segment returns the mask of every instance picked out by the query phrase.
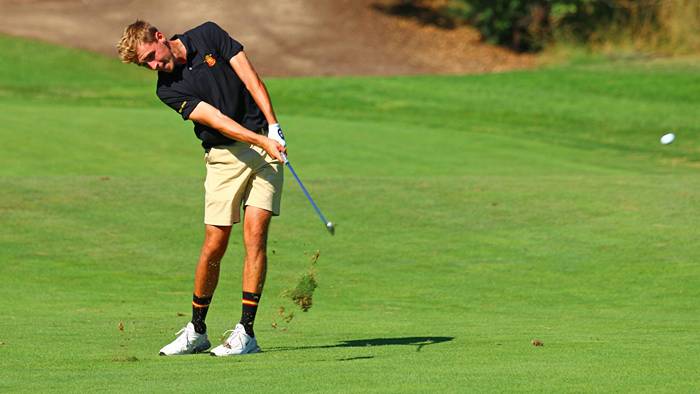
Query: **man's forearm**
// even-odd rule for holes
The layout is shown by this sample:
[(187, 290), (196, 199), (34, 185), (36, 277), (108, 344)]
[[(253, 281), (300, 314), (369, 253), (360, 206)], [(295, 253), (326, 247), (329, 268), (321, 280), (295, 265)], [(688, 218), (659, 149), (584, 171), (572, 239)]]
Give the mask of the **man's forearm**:
[(264, 137), (247, 129), (224, 114), (214, 107), (204, 102), (200, 102), (192, 113), (189, 118), (194, 121), (212, 128), (218, 131), (225, 136), (234, 140), (249, 143), (261, 147)]
[(271, 124), (278, 123), (276, 116), (274, 112), (268, 92), (264, 83), (261, 79), (257, 78), (256, 83), (252, 86), (249, 89), (254, 100), (260, 109), (263, 113), (268, 123)]
[(227, 137), (235, 140), (252, 144), (258, 146), (262, 146), (262, 136), (244, 127), (220, 112), (221, 118), (217, 120), (217, 125), (211, 126)]

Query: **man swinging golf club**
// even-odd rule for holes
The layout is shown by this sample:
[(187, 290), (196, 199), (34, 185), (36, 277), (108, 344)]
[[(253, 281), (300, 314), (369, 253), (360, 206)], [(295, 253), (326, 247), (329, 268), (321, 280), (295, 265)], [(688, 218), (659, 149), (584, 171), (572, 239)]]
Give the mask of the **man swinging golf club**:
[(245, 254), (242, 284), (242, 317), (223, 344), (211, 350), (213, 356), (226, 356), (260, 352), (253, 326), (265, 279), (267, 266), (266, 247), (269, 224), (272, 216), (279, 216), (283, 179), (283, 159), (286, 144), (266, 89), (239, 43), (212, 21), (169, 39), (147, 22), (138, 20), (126, 28), (118, 46), (119, 55), (123, 62), (136, 64), (158, 72), (157, 95), (162, 101), (180, 114), (184, 120), (193, 120), (195, 133), (205, 150), (206, 173), (205, 188), (205, 238), (195, 273), (191, 321), (179, 333), (175, 340), (161, 349), (159, 354), (167, 356), (198, 353), (209, 349), (205, 320), (219, 277), (220, 262), (226, 250), (232, 226), (240, 221), (241, 205), (244, 211), (243, 230)]

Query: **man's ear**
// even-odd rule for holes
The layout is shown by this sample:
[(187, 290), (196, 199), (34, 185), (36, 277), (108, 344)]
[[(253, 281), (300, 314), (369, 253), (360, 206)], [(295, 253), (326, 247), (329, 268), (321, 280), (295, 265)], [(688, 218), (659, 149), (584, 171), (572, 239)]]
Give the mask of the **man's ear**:
[(155, 32), (155, 37), (157, 41), (162, 41), (165, 37), (162, 32), (158, 31)]

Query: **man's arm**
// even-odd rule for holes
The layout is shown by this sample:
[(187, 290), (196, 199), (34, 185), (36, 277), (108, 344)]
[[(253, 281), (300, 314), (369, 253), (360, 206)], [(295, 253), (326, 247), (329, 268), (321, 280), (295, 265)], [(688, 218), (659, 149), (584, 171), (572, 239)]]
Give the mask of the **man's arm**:
[(284, 163), (280, 152), (285, 152), (285, 148), (280, 144), (272, 139), (262, 135), (257, 134), (247, 129), (209, 104), (202, 101), (195, 108), (190, 115), (188, 119), (212, 128), (232, 139), (262, 147), (266, 152), (279, 161)]
[(230, 59), (230, 64), (243, 83), (251, 94), (254, 100), (264, 115), (269, 125), (278, 123), (267, 89), (248, 59), (244, 51), (240, 51)]

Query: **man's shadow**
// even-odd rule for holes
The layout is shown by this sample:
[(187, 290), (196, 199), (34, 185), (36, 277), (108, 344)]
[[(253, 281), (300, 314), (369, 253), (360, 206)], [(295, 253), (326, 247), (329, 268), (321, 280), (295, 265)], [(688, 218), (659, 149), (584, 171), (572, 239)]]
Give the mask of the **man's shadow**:
[(426, 346), (451, 341), (455, 337), (403, 337), (401, 338), (379, 338), (342, 341), (336, 344), (330, 345), (305, 346), (295, 347), (276, 347), (264, 349), (268, 352), (319, 349), (354, 347), (361, 347), (363, 348), (375, 346), (416, 346), (416, 352), (421, 351), (422, 348)]

